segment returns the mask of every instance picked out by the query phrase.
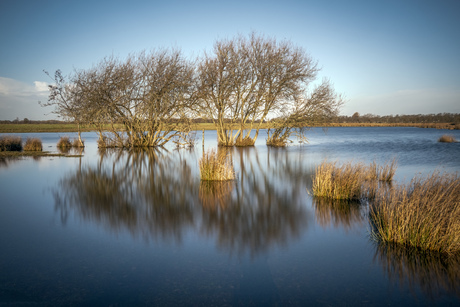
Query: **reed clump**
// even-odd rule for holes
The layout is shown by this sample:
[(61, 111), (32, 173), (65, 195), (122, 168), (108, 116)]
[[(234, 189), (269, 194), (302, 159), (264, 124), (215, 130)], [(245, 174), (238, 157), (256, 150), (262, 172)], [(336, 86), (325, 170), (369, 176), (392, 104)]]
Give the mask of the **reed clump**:
[(370, 207), (369, 219), (372, 226), (372, 233), (375, 238), (384, 242), (393, 243), (415, 247), (422, 250), (431, 250), (443, 253), (449, 253), (460, 252), (460, 179), (457, 174), (450, 174), (436, 172), (424, 178), (420, 176), (414, 178), (409, 184), (397, 186), (385, 191), (378, 191), (374, 202)]
[(451, 143), (457, 142), (455, 138), (453, 137), (455, 136), (449, 135), (442, 135), (438, 140), (438, 142)]
[(65, 136), (60, 138), (57, 144), (57, 148), (61, 150), (62, 151), (69, 151), (72, 146), (72, 144), (69, 138), (70, 137)]
[(226, 153), (219, 153), (212, 149), (205, 152), (199, 162), (201, 180), (210, 181), (218, 181), (233, 180), (235, 177), (233, 166), (228, 158)]
[(24, 151), (42, 151), (43, 149), (42, 143), (41, 139), (37, 138), (27, 138), (25, 143), (24, 146)]
[(396, 167), (396, 159), (388, 165), (380, 166), (374, 162), (368, 166), (361, 163), (357, 163), (347, 162), (340, 166), (335, 162), (323, 161), (316, 169), (313, 179), (312, 191), (314, 196), (342, 200), (359, 200), (364, 197), (373, 198), (378, 187), (378, 181), (391, 182), (395, 173)]
[(84, 142), (84, 141), (77, 138), (75, 139), (74, 139), (72, 143), (72, 147), (77, 148), (81, 148), (85, 147)]
[(2, 136), (4, 137), (0, 137), (0, 151), (21, 151), (23, 147), (22, 146), (22, 140), (20, 137), (12, 136)]

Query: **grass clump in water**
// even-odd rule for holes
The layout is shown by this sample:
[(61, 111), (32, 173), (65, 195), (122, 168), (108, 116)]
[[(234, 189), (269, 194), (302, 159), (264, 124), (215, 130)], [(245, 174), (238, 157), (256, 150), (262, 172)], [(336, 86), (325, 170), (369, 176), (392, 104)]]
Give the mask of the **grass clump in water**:
[(38, 138), (27, 138), (24, 147), (24, 151), (41, 151), (43, 150), (42, 141)]
[(316, 169), (313, 179), (313, 195), (317, 197), (322, 197), (341, 200), (358, 200), (364, 197), (373, 197), (378, 186), (378, 181), (391, 182), (395, 173), (396, 165), (396, 160), (393, 160), (391, 163), (384, 166), (379, 166), (374, 162), (368, 166), (361, 163), (353, 164), (351, 161), (339, 166), (334, 162), (323, 161)]
[(412, 246), (424, 250), (431, 250), (443, 253), (449, 253), (460, 252), (460, 179), (457, 174), (442, 174), (436, 172), (426, 178), (416, 177), (407, 185), (401, 185), (385, 191), (378, 191), (375, 200), (370, 209), (369, 219), (372, 226), (372, 233), (375, 238), (384, 242), (401, 244), (407, 246)]
[(4, 137), (0, 137), (0, 151), (21, 151), (22, 149), (22, 140), (20, 137), (10, 136), (2, 136)]
[(68, 151), (72, 146), (72, 144), (69, 138), (70, 137), (65, 136), (60, 138), (57, 144), (57, 148), (63, 151)]
[(226, 153), (217, 153), (213, 148), (204, 153), (202, 158), (200, 159), (199, 164), (201, 180), (210, 181), (218, 181), (233, 180), (235, 177), (234, 170), (232, 165), (228, 158)]
[(451, 143), (457, 142), (455, 138), (453, 137), (455, 136), (449, 135), (442, 135), (438, 140), (438, 142)]

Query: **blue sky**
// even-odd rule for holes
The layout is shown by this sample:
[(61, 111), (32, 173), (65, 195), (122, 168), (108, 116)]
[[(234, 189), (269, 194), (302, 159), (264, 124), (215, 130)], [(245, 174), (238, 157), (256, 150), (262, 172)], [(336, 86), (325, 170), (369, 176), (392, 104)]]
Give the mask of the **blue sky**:
[(0, 5), (0, 119), (54, 119), (50, 108), (41, 108), (37, 101), (47, 101), (46, 85), (52, 81), (43, 73), (44, 69), (52, 73), (59, 68), (67, 75), (75, 69), (89, 68), (105, 56), (114, 55), (123, 58), (129, 54), (158, 47), (180, 47), (186, 56), (195, 57), (212, 48), (214, 41), (221, 38), (230, 38), (238, 34), (248, 34), (252, 31), (279, 39), (288, 39), (305, 49), (322, 67), (319, 78), (328, 77), (347, 100), (341, 114), (350, 115), (355, 112), (383, 115), (394, 114), (460, 113), (460, 1), (403, 1), (352, 1), (317, 0), (247, 1), (136, 1), (46, 1), (1, 0)]

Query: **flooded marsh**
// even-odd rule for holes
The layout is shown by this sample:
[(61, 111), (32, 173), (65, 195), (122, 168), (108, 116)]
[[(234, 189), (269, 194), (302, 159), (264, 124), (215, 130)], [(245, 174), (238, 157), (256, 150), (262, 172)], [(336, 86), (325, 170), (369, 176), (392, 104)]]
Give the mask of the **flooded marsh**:
[[(216, 305), (220, 306), (273, 305), (364, 305), (385, 306), (460, 305), (460, 255), (447, 255), (380, 243), (372, 238), (369, 222), (369, 204), (353, 200), (334, 200), (314, 197), (312, 191), (315, 170), (324, 160), (382, 165), (395, 158), (397, 165), (391, 185), (406, 184), (417, 174), (429, 174), (437, 170), (452, 173), (460, 172), (460, 143), (442, 143), (437, 140), (446, 131), (414, 128), (346, 128), (314, 129), (308, 133), (309, 144), (294, 144), (285, 148), (272, 148), (265, 145), (266, 134), (262, 131), (255, 145), (249, 148), (218, 148), (216, 131), (205, 131), (204, 147), (200, 138), (193, 149), (170, 147), (146, 150), (97, 149), (97, 133), (82, 133), (85, 145), (80, 157), (42, 157), (36, 160), (26, 157), (0, 164), (0, 273), (0, 305), (112, 305), (127, 306)], [(209, 149), (226, 158), (235, 176), (234, 180), (214, 181), (201, 180), (199, 161)], [(43, 150), (59, 152), (55, 145), (63, 134), (56, 133), (14, 134), (14, 136), (41, 138)], [(460, 139), (460, 133), (448, 131)]]

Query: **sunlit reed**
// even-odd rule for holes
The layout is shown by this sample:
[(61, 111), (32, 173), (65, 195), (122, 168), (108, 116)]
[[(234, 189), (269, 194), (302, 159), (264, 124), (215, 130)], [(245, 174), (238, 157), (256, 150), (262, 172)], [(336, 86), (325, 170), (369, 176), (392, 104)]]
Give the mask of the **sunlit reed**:
[(230, 160), (228, 158), (226, 153), (218, 153), (213, 148), (203, 153), (203, 157), (200, 159), (199, 164), (201, 180), (214, 181), (218, 181), (233, 180), (235, 177), (234, 170)]
[(375, 200), (370, 209), (370, 222), (372, 226), (373, 236), (378, 240), (416, 247), (425, 250), (432, 250), (444, 253), (460, 252), (460, 180), (457, 174), (450, 174), (436, 172), (425, 178), (420, 176), (416, 177), (407, 185), (400, 185), (387, 190), (377, 190)]
[(0, 137), (0, 151), (21, 151), (22, 149), (22, 141), (20, 137), (12, 136), (2, 136), (4, 137)]
[(27, 138), (24, 147), (24, 151), (41, 151), (43, 150), (42, 141), (38, 138)]

